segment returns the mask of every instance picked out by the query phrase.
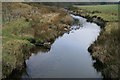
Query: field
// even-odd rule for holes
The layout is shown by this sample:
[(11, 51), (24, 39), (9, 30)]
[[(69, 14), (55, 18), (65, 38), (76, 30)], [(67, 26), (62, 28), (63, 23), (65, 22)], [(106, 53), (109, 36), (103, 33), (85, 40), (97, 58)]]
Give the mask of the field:
[(76, 5), (73, 7), (77, 7), (79, 12), (79, 9), (84, 16), (84, 12), (86, 16), (87, 15), (88, 15), (92, 17), (93, 16), (101, 17), (102, 19), (106, 21), (106, 23), (105, 27), (102, 31), (101, 34), (98, 39), (94, 44), (92, 44), (90, 48), (92, 48), (92, 56), (100, 61), (105, 65), (107, 66), (105, 68), (101, 70), (103, 75), (108, 78), (108, 77), (110, 78), (114, 78), (119, 77), (118, 75), (120, 74), (119, 72), (120, 62), (119, 57), (120, 43), (119, 45), (120, 41), (120, 37), (119, 36), (120, 32), (120, 28), (118, 24), (119, 23), (118, 16), (118, 5), (116, 4), (114, 5), (97, 5), (81, 6)]
[(87, 11), (92, 14), (88, 14), (92, 16), (98, 15), (97, 16), (102, 18), (107, 21), (118, 21), (118, 16), (117, 18), (118, 14), (118, 5), (95, 5), (91, 6), (74, 6), (77, 7), (85, 11)]
[[(91, 12), (94, 11), (98, 11), (99, 9), (99, 12), (109, 13), (114, 13), (115, 15), (118, 11), (118, 5), (91, 5), (93, 6), (89, 5), (84, 5), (86, 6), (76, 6), (82, 9), (87, 10)], [(113, 12), (113, 11), (114, 11), (115, 12)]]

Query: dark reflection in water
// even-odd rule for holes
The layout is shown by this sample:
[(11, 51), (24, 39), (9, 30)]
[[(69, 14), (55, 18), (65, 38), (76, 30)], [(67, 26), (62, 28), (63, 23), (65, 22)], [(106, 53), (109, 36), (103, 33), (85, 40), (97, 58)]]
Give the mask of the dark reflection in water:
[[(69, 34), (67, 33), (66, 33), (61, 37), (60, 37), (57, 39), (55, 41), (52, 45), (50, 51), (49, 50), (47, 51), (43, 49), (39, 51), (37, 49), (36, 51), (38, 52), (34, 52), (28, 60), (26, 60), (26, 71), (27, 72), (23, 73), (22, 78), (102, 78), (101, 73), (96, 71), (96, 70), (93, 66), (94, 61), (92, 59), (89, 52), (87, 50), (90, 45), (91, 44), (96, 40), (98, 36), (100, 31), (100, 27), (93, 23), (86, 22), (86, 19), (83, 18), (78, 16), (70, 15), (74, 18), (79, 20), (82, 26), (72, 26), (72, 32), (71, 30)], [(78, 28), (80, 29), (75, 29), (73, 28)]]
[(105, 68), (105, 63), (103, 66), (103, 63), (97, 60), (97, 61), (94, 62), (93, 65), (97, 71), (98, 72), (103, 71), (101, 70)]
[(40, 52), (41, 52), (45, 53), (50, 51), (51, 50), (42, 46), (38, 46), (40, 47), (35, 47), (31, 52), (35, 54), (35, 53)]

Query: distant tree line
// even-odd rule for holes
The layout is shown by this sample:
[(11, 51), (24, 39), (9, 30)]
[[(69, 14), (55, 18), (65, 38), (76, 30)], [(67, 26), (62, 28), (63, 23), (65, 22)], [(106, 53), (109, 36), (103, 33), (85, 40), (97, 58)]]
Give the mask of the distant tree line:
[[(119, 4), (120, 2), (31, 2), (33, 3), (29, 2), (29, 4), (40, 5), (54, 6), (61, 7), (65, 7), (63, 8), (67, 7), (71, 7), (73, 5), (101, 5), (114, 4)], [(28, 3), (27, 2), (27, 4), (28, 4)]]
[(65, 7), (73, 5), (99, 5), (112, 4), (119, 4), (119, 2), (42, 2), (37, 4), (42, 4), (52, 6)]

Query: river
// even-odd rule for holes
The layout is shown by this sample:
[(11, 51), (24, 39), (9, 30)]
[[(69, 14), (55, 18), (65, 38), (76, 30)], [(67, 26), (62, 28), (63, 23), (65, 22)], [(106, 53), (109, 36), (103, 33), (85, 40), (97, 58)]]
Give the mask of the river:
[[(79, 16), (71, 15), (74, 18), (79, 20), (80, 22), (80, 24), (78, 25), (73, 25), (71, 29), (73, 29), (68, 33), (66, 33), (62, 36), (56, 39), (54, 43), (51, 45), (51, 49), (50, 50), (45, 52), (40, 50), (37, 52), (32, 54), (26, 61), (26, 72), (23, 73), (22, 78), (102, 78), (101, 72), (97, 72), (93, 65), (94, 61), (95, 62), (92, 58), (89, 52), (88, 51), (88, 47), (96, 40), (99, 35), (100, 31), (101, 31), (99, 26), (94, 23), (87, 22), (86, 19)], [(78, 28), (80, 29), (75, 29)]]

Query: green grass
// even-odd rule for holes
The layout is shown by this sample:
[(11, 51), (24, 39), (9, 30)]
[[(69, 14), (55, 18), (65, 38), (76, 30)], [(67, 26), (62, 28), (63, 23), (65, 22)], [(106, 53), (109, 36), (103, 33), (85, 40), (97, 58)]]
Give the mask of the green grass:
[(109, 14), (107, 13), (112, 14), (112, 13), (117, 14), (118, 12), (118, 5), (92, 5), (88, 6), (84, 5), (86, 6), (76, 6), (82, 9), (90, 11), (90, 12), (97, 11), (105, 13)]
[(3, 44), (9, 40), (12, 39), (22, 39), (28, 36), (31, 37), (32, 35), (31, 36), (30, 32), (32, 29), (30, 23), (31, 22), (26, 22), (25, 19), (21, 19), (23, 18), (19, 19), (18, 19), (7, 23), (3, 25), (2, 33), (3, 39)]
[[(87, 6), (89, 5), (85, 6), (80, 6), (76, 5), (78, 6), (75, 5), (74, 7), (77, 7), (81, 9), (89, 12), (90, 14), (88, 15), (94, 16), (95, 15), (100, 17), (107, 21), (114, 21), (118, 20), (118, 5), (117, 4), (115, 5), (91, 5)], [(99, 13), (96, 12), (97, 10), (98, 12)], [(96, 13), (91, 13), (94, 12)]]

